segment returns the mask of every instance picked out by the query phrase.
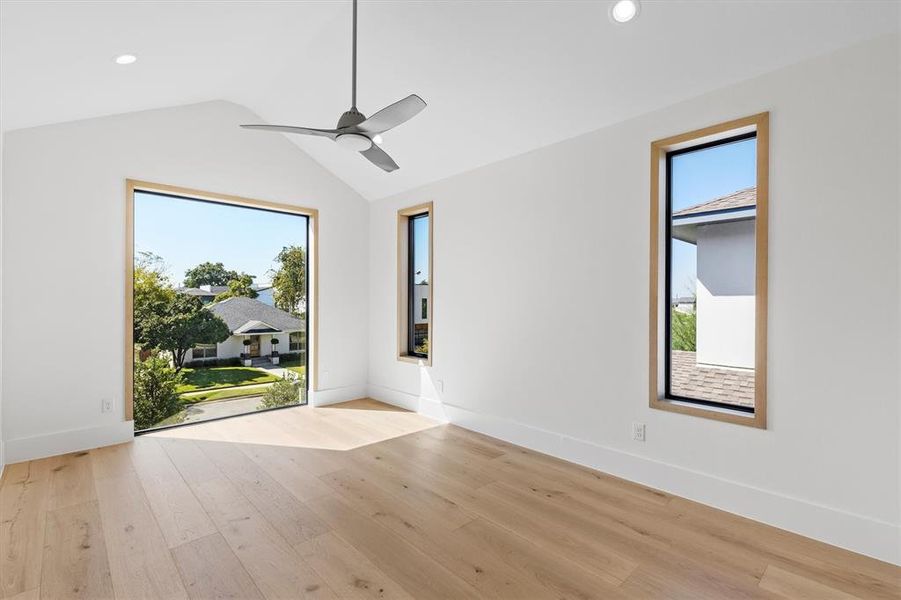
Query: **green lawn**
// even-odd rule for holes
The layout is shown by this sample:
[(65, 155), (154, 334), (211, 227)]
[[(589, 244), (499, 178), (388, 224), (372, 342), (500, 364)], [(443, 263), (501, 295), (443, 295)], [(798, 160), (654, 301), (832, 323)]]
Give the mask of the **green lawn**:
[(181, 393), (220, 388), (228, 388), (232, 387), (275, 382), (279, 378), (260, 369), (245, 367), (211, 367), (197, 369), (185, 368), (181, 371), (184, 383), (177, 388), (177, 393)]
[(280, 361), (279, 367), (282, 367), (292, 371), (304, 377), (305, 377), (305, 365), (299, 360), (287, 361)]
[(264, 393), (269, 384), (264, 385), (244, 386), (225, 389), (215, 389), (207, 391), (189, 393), (185, 393), (180, 396), (182, 403), (186, 405), (201, 402), (257, 395)]

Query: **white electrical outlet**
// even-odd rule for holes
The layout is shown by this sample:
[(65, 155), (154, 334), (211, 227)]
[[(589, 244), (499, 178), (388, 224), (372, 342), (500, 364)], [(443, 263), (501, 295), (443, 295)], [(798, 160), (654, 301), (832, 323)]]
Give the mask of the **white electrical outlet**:
[(438, 392), (440, 393), (444, 393), (444, 384), (443, 380), (437, 380), (437, 384)]
[(112, 412), (112, 400), (108, 398), (103, 398), (101, 401), (101, 412), (106, 413)]
[(644, 442), (646, 438), (646, 427), (644, 423), (634, 422), (632, 424), (632, 440), (637, 441)]

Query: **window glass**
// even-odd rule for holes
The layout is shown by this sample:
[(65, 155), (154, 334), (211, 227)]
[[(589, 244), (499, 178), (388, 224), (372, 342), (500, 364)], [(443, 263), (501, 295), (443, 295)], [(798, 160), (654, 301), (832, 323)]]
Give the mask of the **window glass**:
[(667, 398), (754, 412), (755, 370), (756, 138), (752, 133), (721, 141), (669, 152), (666, 158), (666, 205), (667, 215), (666, 272), (666, 297), (669, 302), (666, 318), (666, 394)]
[(429, 228), (429, 213), (409, 217), (409, 268), (408, 291), (409, 295), (408, 350), (409, 354), (416, 356), (427, 357), (429, 352), (429, 321), (427, 304), (430, 282), (429, 277), (430, 251)]

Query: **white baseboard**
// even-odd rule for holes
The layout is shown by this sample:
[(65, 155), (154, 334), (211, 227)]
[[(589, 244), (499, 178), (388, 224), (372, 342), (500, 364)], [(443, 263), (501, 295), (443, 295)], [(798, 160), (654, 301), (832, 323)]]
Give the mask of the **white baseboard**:
[(9, 464), (84, 450), (131, 441), (134, 436), (134, 421), (125, 421), (114, 425), (59, 432), (38, 436), (8, 440), (5, 443), (5, 463)]
[(415, 412), (442, 422), (447, 422), (448, 420), (444, 410), (445, 405), (438, 400), (418, 396), (391, 388), (370, 384), (368, 388), (368, 397), (378, 400)]
[[(4, 462), (8, 464), (96, 448), (109, 445), (127, 442), (134, 438), (133, 420), (109, 426), (59, 432), (38, 436), (8, 440), (5, 444)], [(368, 394), (365, 384), (339, 388), (310, 392), (310, 402), (311, 406), (323, 406), (364, 397)]]
[(309, 404), (314, 407), (324, 406), (352, 400), (362, 398), (367, 396), (367, 386), (361, 384), (310, 392)]
[(420, 406), (420, 397), (412, 394), (381, 386), (370, 384), (367, 389), (369, 397), (410, 411), (419, 412)]
[(369, 385), (369, 394), (372, 398), (438, 418), (474, 431), (585, 466), (767, 524), (894, 564), (901, 565), (901, 527), (893, 524), (779, 493), (633, 454), (587, 441), (508, 420), (421, 398), (400, 391)]

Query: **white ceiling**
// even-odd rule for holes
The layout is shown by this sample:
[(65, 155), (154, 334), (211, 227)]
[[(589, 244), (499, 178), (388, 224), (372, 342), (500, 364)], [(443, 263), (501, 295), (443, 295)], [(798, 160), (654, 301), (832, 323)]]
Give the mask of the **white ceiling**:
[[(898, 29), (900, 4), (890, 1), (689, 1), (643, 1), (641, 17), (628, 25), (615, 25), (607, 18), (608, 1), (362, 1), (359, 10), (359, 109), (367, 115), (415, 91), (430, 105), (414, 119), (384, 136), (383, 146), (402, 168), (390, 175), (325, 139), (291, 136), (305, 151), (369, 199), (379, 198), (586, 132), (764, 72)], [(5, 130), (220, 98), (243, 104), (271, 123), (331, 128), (350, 103), (350, 0), (322, 2), (15, 2), (3, 0), (0, 6), (0, 126)], [(139, 62), (127, 67), (115, 65), (112, 57), (125, 51), (139, 55)], [(277, 134), (248, 131), (247, 136)]]

